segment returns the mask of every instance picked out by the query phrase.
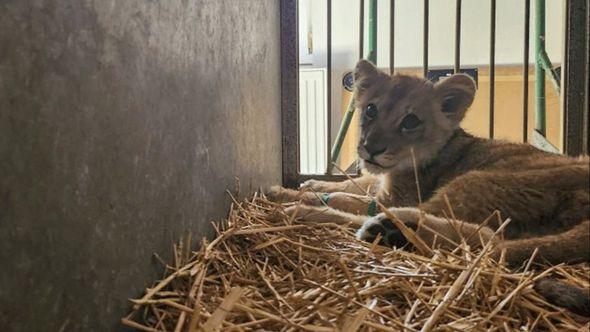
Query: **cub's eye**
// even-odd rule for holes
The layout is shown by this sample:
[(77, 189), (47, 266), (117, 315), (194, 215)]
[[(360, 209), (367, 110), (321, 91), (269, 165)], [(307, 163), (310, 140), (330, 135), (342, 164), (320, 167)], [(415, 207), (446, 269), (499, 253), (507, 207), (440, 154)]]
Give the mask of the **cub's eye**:
[(365, 108), (365, 115), (370, 119), (372, 119), (376, 117), (378, 112), (377, 106), (373, 104), (368, 104)]
[(402, 121), (400, 127), (402, 131), (407, 131), (415, 129), (419, 127), (422, 123), (422, 121), (414, 114), (409, 114), (405, 116), (405, 117)]

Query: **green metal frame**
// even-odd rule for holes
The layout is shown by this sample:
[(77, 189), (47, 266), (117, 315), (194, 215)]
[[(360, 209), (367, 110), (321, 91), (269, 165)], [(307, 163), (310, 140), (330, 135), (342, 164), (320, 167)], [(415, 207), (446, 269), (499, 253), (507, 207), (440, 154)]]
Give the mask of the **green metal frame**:
[[(340, 154), (341, 148), (350, 125), (356, 108), (353, 97), (351, 98), (344, 116), (334, 144), (331, 151), (330, 158), (327, 169), (327, 174), (331, 174), (334, 166)], [(370, 0), (369, 3), (368, 37), (368, 54), (367, 59), (376, 65), (377, 63), (377, 0)], [(361, 27), (362, 30), (365, 27)]]
[(541, 135), (545, 136), (546, 132), (546, 120), (545, 113), (546, 115), (545, 102), (545, 77), (542, 63), (541, 63), (539, 54), (545, 49), (545, 0), (536, 0), (535, 17), (535, 23), (536, 27), (535, 32), (536, 35), (535, 40), (535, 128)]
[(535, 130), (544, 137), (546, 136), (546, 104), (545, 81), (545, 73), (549, 74), (549, 77), (559, 95), (561, 88), (560, 83), (560, 79), (553, 67), (545, 49), (545, 0), (536, 0), (535, 17), (536, 32), (535, 43)]

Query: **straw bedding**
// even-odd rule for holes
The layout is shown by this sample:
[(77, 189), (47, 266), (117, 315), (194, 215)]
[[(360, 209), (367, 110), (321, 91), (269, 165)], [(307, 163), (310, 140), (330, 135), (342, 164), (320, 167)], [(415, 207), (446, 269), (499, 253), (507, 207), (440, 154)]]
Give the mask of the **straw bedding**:
[(281, 207), (256, 194), (251, 200), (233, 204), (227, 220), (215, 225), (217, 236), (212, 242), (204, 242), (197, 251), (192, 251), (189, 237), (174, 247), (174, 261), (165, 265), (164, 277), (148, 289), (141, 298), (132, 300), (132, 312), (121, 322), (138, 330), (152, 331), (401, 331), (460, 330), (464, 331), (497, 330), (589, 330), (588, 320), (551, 305), (533, 290), (533, 282), (549, 274), (587, 288), (590, 269), (588, 265), (562, 266), (540, 269), (529, 262), (515, 272), (489, 258), (490, 245), (475, 253), (463, 246), (452, 252), (416, 247), (422, 250), (395, 250), (356, 240), (353, 229), (333, 224), (312, 225), (298, 223), (283, 213)]

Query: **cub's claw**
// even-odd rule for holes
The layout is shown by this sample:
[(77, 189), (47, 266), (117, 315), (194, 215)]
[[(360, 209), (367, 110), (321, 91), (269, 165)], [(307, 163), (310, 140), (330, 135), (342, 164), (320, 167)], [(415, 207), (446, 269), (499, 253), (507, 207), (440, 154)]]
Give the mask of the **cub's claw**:
[[(362, 227), (356, 232), (357, 239), (369, 242), (373, 242), (380, 233), (381, 237), (379, 244), (384, 246), (400, 248), (406, 246), (408, 243), (407, 239), (388, 217), (383, 214), (380, 214), (365, 221)], [(415, 223), (408, 223), (405, 225), (414, 230), (418, 229)]]

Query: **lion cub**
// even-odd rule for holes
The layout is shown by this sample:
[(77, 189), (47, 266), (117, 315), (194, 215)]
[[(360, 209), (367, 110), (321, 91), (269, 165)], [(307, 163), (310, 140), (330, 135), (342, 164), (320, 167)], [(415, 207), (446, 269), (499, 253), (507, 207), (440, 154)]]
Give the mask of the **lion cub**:
[[(402, 247), (408, 242), (383, 213), (368, 217), (372, 202), (366, 195), (367, 189), (381, 203), (431, 245), (452, 246), (463, 241), (475, 246), (490, 238), (498, 225), (498, 218), (488, 218), (498, 210), (501, 217), (512, 219), (505, 232), (505, 240), (498, 244), (498, 250), (505, 250), (508, 263), (518, 264), (529, 258), (537, 248), (539, 257), (551, 263), (588, 261), (590, 257), (590, 235), (589, 158), (574, 158), (543, 152), (529, 145), (473, 137), (458, 127), (474, 98), (476, 87), (470, 76), (458, 74), (435, 84), (421, 78), (399, 75), (391, 77), (381, 72), (369, 62), (362, 60), (356, 65), (354, 99), (361, 114), (361, 135), (357, 150), (365, 170), (364, 175), (352, 181), (330, 182), (311, 180), (302, 185), (310, 190), (300, 192), (279, 187), (270, 188), (269, 195), (272, 199), (285, 202), (302, 200), (304, 204), (296, 210), (299, 218), (311, 222), (351, 223), (359, 228), (357, 235), (362, 240), (373, 241), (379, 233), (382, 245)], [(552, 289), (545, 292), (550, 297)], [(426, 214), (420, 219), (421, 211)]]

